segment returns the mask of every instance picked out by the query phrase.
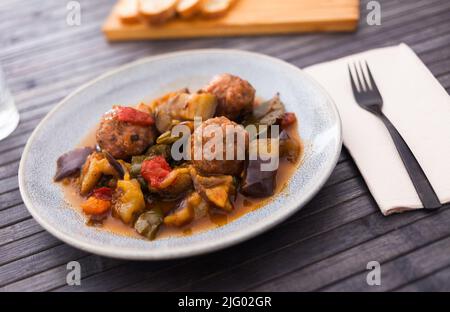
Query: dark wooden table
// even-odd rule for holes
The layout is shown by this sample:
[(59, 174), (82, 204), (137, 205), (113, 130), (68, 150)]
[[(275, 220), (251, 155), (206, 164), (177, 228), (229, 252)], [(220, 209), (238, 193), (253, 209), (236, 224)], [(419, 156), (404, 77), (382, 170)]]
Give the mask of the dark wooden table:
[[(385, 291), (392, 290), (450, 290), (450, 210), (446, 207), (434, 213), (420, 211), (385, 217), (380, 213), (361, 176), (347, 152), (343, 151), (338, 165), (324, 188), (305, 208), (278, 227), (258, 237), (234, 247), (207, 255), (173, 261), (147, 262), (129, 262), (99, 257), (73, 248), (56, 239), (40, 227), (29, 215), (19, 193), (17, 175), (19, 161), (25, 144), (33, 129), (54, 105), (77, 87), (109, 69), (145, 56), (178, 50), (201, 48), (233, 48), (257, 51), (278, 57), (301, 67), (373, 48), (405, 42), (411, 46), (446, 89), (450, 91), (450, 0), (382, 0), (382, 26), (368, 26), (366, 22), (366, 0), (362, 1), (362, 18), (358, 32), (350, 34), (314, 34), (272, 37), (183, 40), (159, 42), (136, 42), (109, 44), (100, 33), (101, 24), (115, 0), (81, 1), (82, 17), (80, 26), (69, 27), (66, 22), (66, 1), (2, 0), (0, 4), (0, 59), (21, 115), (21, 121), (16, 131), (0, 143), (0, 286), (2, 290), (104, 291), (119, 290), (157, 291), (190, 290), (270, 291), (331, 290)], [(82, 286), (66, 286), (66, 264), (73, 260), (80, 261), (82, 269)], [(371, 259), (381, 263), (381, 286), (368, 286), (366, 265)]]

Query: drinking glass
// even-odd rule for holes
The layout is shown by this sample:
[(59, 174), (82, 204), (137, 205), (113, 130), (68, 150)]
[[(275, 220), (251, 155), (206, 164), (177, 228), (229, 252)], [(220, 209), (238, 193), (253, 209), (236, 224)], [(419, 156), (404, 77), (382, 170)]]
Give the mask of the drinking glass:
[(0, 140), (5, 138), (14, 131), (18, 124), (19, 120), (19, 114), (16, 108), (12, 95), (7, 87), (5, 77), (0, 66)]

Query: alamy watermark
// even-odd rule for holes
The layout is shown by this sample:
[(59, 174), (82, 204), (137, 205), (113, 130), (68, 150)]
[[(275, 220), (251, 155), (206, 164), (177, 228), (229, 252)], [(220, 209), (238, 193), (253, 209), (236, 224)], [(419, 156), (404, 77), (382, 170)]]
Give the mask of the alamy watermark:
[(366, 268), (366, 269), (371, 271), (367, 274), (366, 281), (369, 286), (380, 286), (381, 284), (381, 266), (379, 262), (377, 261), (371, 261), (367, 263)]
[(367, 24), (370, 26), (377, 26), (381, 25), (381, 4), (377, 1), (369, 1), (367, 4), (366, 9), (368, 12), (366, 19)]
[(81, 24), (81, 4), (77, 1), (68, 1), (66, 5), (67, 14), (66, 15), (66, 24), (69, 26), (80, 26)]
[(245, 160), (247, 151), (248, 151), (248, 160), (260, 160), (260, 171), (273, 171), (277, 169), (279, 165), (279, 135), (280, 133), (278, 125), (260, 125), (257, 127), (254, 125), (249, 125), (244, 128), (240, 125), (232, 124), (227, 125), (217, 124), (212, 124), (202, 127), (202, 119), (198, 117), (194, 117), (194, 132), (191, 136), (191, 130), (189, 126), (183, 124), (179, 124), (173, 127), (171, 131), (171, 136), (179, 139), (172, 145), (171, 152), (171, 157), (175, 160), (204, 160), (208, 161), (217, 160)]
[(72, 286), (80, 286), (81, 284), (81, 266), (79, 262), (77, 261), (71, 261), (67, 263), (66, 268), (68, 272), (66, 276), (66, 281), (67, 285)]
[[(367, 12), (366, 21), (369, 26), (377, 26), (381, 25), (381, 5), (379, 1), (372, 0), (368, 2), (365, 8)], [(66, 5), (67, 13), (66, 18), (66, 22), (68, 26), (81, 26), (81, 4), (77, 1), (69, 1)]]

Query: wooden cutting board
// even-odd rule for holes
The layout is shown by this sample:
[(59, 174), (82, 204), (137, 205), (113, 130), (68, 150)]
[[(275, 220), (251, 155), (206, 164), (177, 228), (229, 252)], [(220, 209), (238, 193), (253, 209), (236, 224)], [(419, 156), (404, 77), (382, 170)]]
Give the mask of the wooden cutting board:
[(194, 37), (231, 36), (283, 34), (318, 31), (354, 31), (357, 27), (359, 16), (359, 0), (239, 0), (227, 15), (218, 19), (206, 19), (199, 17), (188, 20), (177, 18), (161, 26), (153, 26), (143, 23), (131, 25), (123, 24), (115, 13), (115, 6), (103, 26), (103, 31), (109, 41), (149, 39), (190, 38)]

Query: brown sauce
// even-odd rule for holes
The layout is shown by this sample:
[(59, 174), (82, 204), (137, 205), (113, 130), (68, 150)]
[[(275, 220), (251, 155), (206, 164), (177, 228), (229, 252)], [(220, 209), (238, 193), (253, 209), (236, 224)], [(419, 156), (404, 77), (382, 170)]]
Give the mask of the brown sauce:
[[(250, 212), (255, 210), (267, 204), (276, 197), (289, 194), (283, 194), (286, 186), (293, 175), (300, 165), (303, 157), (303, 145), (298, 133), (297, 124), (290, 127), (286, 130), (291, 138), (300, 143), (301, 149), (299, 159), (294, 163), (281, 158), (277, 174), (276, 181), (277, 181), (275, 193), (273, 196), (266, 198), (250, 198), (238, 193), (234, 205), (234, 210), (229, 213), (221, 212), (211, 213), (206, 217), (196, 220), (189, 224), (179, 228), (166, 226), (162, 225), (157, 235), (157, 239), (178, 236), (183, 236), (190, 235), (222, 226), (227, 224)], [(109, 215), (101, 224), (95, 227), (115, 234), (128, 236), (143, 239), (131, 226), (125, 224), (120, 220)], [(81, 205), (85, 198), (80, 195), (78, 191), (77, 180), (73, 179), (61, 184), (65, 198), (69, 205), (82, 214)], [(78, 146), (95, 146), (96, 142), (95, 137), (95, 130), (94, 128)], [(174, 205), (175, 201), (166, 205)], [(171, 207), (166, 207), (170, 210)]]

